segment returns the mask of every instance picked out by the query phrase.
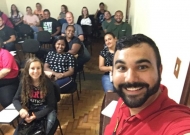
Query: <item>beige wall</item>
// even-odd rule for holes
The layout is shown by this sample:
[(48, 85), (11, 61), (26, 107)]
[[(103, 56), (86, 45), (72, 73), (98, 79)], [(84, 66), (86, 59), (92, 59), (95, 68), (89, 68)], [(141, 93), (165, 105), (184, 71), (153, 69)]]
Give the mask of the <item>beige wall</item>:
[[(133, 28), (133, 33), (143, 33), (151, 37), (156, 43), (160, 50), (162, 59), (163, 67), (162, 79), (162, 83), (168, 87), (169, 91), (169, 96), (175, 100), (175, 101), (179, 102), (184, 84), (185, 79), (190, 58), (190, 42), (189, 38), (190, 26), (190, 18), (188, 17), (190, 12), (190, 7), (189, 9), (190, 1), (188, 0), (158, 0), (131, 0), (130, 17), (130, 22)], [(174, 71), (175, 61), (178, 56), (182, 61), (178, 79), (176, 79), (173, 73)]]
[(43, 8), (43, 9), (47, 9), (46, 8), (50, 10), (52, 17), (53, 17), (57, 18), (59, 13), (60, 13), (60, 6), (63, 4), (67, 5), (69, 9), (69, 10), (73, 12), (75, 17), (75, 21), (77, 21), (78, 16), (81, 14), (81, 10), (83, 6), (84, 6), (88, 7), (89, 11), (90, 14), (94, 14), (99, 7), (99, 3), (102, 2), (104, 2), (107, 6), (109, 8), (107, 8), (113, 15), (115, 11), (119, 9), (123, 11), (125, 16), (126, 8), (126, 0), (119, 0), (120, 2), (116, 4), (116, 1), (114, 0), (63, 0), (65, 1), (57, 0), (6, 0), (7, 4), (7, 6), (10, 13), (10, 8), (11, 4), (16, 4), (20, 11), (25, 14), (25, 9), (27, 6), (31, 6), (34, 11), (35, 7), (35, 3), (39, 2), (42, 4)]
[(0, 10), (5, 13), (6, 13), (7, 15), (8, 11), (6, 0), (0, 0)]

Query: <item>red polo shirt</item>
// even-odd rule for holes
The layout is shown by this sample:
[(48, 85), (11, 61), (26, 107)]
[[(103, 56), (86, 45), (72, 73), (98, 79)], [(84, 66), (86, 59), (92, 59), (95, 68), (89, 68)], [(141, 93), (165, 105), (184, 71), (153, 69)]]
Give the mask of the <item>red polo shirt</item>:
[[(175, 101), (169, 98), (167, 93), (167, 89), (164, 85), (160, 85), (161, 90), (161, 94), (158, 97), (154, 102), (139, 113), (136, 115), (131, 116), (130, 113), (129, 109), (123, 102), (121, 98), (118, 100), (118, 104), (109, 124), (106, 127), (104, 134), (105, 135), (182, 135), (186, 133), (190, 133), (190, 109), (185, 106), (177, 104)], [(118, 122), (118, 126), (116, 126), (117, 124), (117, 120)], [(116, 130), (115, 134), (114, 134), (114, 130)]]
[(17, 77), (18, 75), (19, 70), (16, 62), (14, 59), (14, 58), (8, 51), (4, 49), (0, 49), (0, 70), (4, 69), (2, 68), (7, 68), (12, 70), (2, 79), (8, 79)]

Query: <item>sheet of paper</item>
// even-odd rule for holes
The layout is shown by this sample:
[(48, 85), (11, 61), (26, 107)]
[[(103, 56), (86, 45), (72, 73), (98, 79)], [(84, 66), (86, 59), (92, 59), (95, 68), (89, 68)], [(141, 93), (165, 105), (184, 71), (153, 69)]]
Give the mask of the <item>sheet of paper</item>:
[(103, 109), (101, 113), (106, 116), (111, 118), (114, 112), (118, 101), (112, 100), (114, 101), (109, 102), (111, 103), (109, 104)]
[(0, 123), (9, 123), (13, 121), (19, 114), (20, 113), (16, 110), (10, 110), (12, 109), (8, 110), (5, 110), (5, 109), (1, 111), (0, 114)]
[(10, 51), (11, 55), (15, 56), (16, 55), (16, 51)]

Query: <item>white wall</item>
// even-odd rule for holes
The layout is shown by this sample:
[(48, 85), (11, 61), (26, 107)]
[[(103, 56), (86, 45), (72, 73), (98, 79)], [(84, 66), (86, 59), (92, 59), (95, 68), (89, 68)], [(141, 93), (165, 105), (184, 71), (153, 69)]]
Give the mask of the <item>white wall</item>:
[(119, 0), (119, 1), (116, 5), (116, 1), (114, 0), (63, 0), (65, 1), (57, 0), (6, 0), (8, 9), (10, 13), (10, 8), (11, 4), (16, 4), (20, 11), (24, 14), (26, 13), (25, 8), (30, 5), (33, 10), (35, 9), (35, 4), (38, 2), (42, 3), (43, 9), (47, 9), (46, 8), (50, 10), (52, 17), (57, 18), (60, 12), (60, 8), (62, 4), (64, 4), (68, 6), (69, 11), (73, 12), (74, 13), (75, 21), (77, 21), (79, 15), (81, 15), (81, 10), (83, 6), (86, 6), (88, 9), (90, 14), (95, 14), (95, 13), (99, 8), (99, 4), (100, 2), (104, 2), (104, 4), (106, 4), (108, 10), (113, 14), (114, 14), (116, 10), (122, 10), (124, 13), (124, 17), (126, 13), (126, 0)]
[[(190, 59), (190, 19), (190, 7), (189, 9), (190, 1), (188, 0), (157, 0), (131, 0), (130, 15), (130, 22), (132, 26), (133, 30), (133, 34), (137, 33), (141, 33), (145, 34), (153, 39), (156, 43), (159, 48), (161, 54), (163, 67), (162, 79), (162, 83), (168, 87), (169, 91), (169, 96), (177, 102), (179, 103), (181, 96), (188, 67)], [(179, 73), (178, 79), (176, 79), (173, 73), (174, 71), (175, 61), (178, 56), (182, 61)]]
[(0, 0), (0, 10), (5, 13), (7, 14), (8, 12), (6, 0)]

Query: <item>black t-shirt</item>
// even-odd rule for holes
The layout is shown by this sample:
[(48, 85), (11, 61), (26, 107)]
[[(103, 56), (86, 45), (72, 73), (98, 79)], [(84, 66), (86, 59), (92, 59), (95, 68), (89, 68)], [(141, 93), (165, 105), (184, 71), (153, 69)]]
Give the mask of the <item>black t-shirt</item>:
[(81, 45), (81, 46), (77, 54), (79, 55), (79, 57), (83, 55), (84, 51), (83, 46), (80, 40), (78, 39), (80, 38), (74, 37), (73, 37), (69, 43), (68, 41), (69, 49), (70, 51), (71, 49), (73, 44), (76, 43), (80, 45)]
[(57, 31), (57, 27), (61, 27), (60, 26), (59, 22), (55, 19), (50, 17), (51, 18), (45, 19), (43, 19), (40, 23), (40, 27), (42, 27), (44, 31), (48, 31), (49, 33), (53, 34)]
[(42, 96), (41, 92), (39, 87), (36, 87), (32, 85), (31, 88), (29, 102), (29, 110), (32, 110), (37, 108), (41, 110), (42, 108), (40, 107), (44, 107), (47, 103), (45, 101), (45, 97)]
[(9, 40), (10, 38), (10, 36), (15, 35), (14, 30), (11, 28), (7, 26), (4, 26), (4, 28), (0, 30), (0, 38), (4, 39), (3, 40), (3, 42)]
[(101, 24), (102, 24), (102, 23), (104, 20), (104, 12), (106, 11), (105, 9), (103, 13), (99, 10), (97, 14), (98, 23)]

